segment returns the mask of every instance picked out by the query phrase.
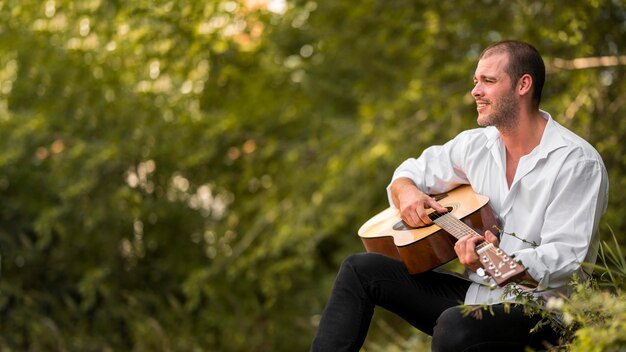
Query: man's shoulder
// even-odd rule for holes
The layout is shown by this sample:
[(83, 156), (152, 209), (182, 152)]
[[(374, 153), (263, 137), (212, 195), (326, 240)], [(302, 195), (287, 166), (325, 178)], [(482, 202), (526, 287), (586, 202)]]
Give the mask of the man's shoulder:
[(566, 148), (566, 152), (570, 155), (591, 160), (595, 160), (602, 162), (601, 156), (594, 146), (585, 139), (576, 133), (564, 126), (553, 120), (555, 127), (555, 131), (563, 141)]

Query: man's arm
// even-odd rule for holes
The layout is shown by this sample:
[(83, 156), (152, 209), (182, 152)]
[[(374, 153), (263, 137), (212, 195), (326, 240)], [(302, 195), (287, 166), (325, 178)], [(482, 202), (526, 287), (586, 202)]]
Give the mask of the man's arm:
[(573, 274), (581, 270), (581, 263), (594, 263), (599, 239), (597, 234), (600, 219), (606, 208), (608, 192), (608, 177), (601, 161), (579, 158), (568, 161), (561, 166), (559, 173), (550, 191), (552, 196), (549, 204), (543, 213), (544, 219), (539, 236), (527, 238), (540, 244), (538, 246), (519, 250), (514, 253), (516, 258), (522, 262), (527, 269), (528, 273), (538, 281), (539, 289), (562, 287), (570, 281)]

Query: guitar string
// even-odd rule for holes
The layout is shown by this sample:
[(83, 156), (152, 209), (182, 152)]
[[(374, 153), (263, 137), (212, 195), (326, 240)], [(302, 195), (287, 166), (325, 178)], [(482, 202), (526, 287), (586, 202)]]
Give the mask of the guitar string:
[[(441, 223), (441, 227), (447, 230), (451, 233), (454, 232), (461, 235), (459, 236), (453, 235), (459, 239), (468, 235), (476, 236), (480, 236), (478, 233), (457, 218), (448, 213), (449, 214), (442, 214), (437, 222)], [(484, 247), (489, 246), (489, 242), (483, 241), (476, 246), (478, 250)]]
[[(436, 212), (431, 214), (434, 222), (455, 237), (459, 239), (467, 235), (480, 236), (477, 232), (457, 218), (450, 213), (442, 213)], [(490, 250), (496, 253), (497, 249), (492, 246), (489, 246), (489, 242), (483, 241), (476, 246), (478, 250), (488, 246), (491, 247), (486, 250)], [(457, 236), (457, 233), (461, 233), (461, 236)]]

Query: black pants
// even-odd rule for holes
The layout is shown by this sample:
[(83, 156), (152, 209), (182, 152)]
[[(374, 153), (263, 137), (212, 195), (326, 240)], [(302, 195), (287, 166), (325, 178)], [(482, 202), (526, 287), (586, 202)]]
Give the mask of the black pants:
[(480, 320), (471, 315), (464, 316), (460, 306), (471, 283), (455, 276), (434, 272), (429, 272), (411, 276), (402, 263), (384, 256), (372, 253), (365, 253), (350, 256), (343, 263), (339, 271), (327, 305), (323, 313), (317, 333), (312, 345), (311, 351), (320, 352), (358, 351), (365, 340), (375, 306), (380, 306), (398, 315), (418, 329), (432, 336), (432, 351), (524, 351), (525, 345), (540, 350), (544, 340), (554, 342), (556, 334), (552, 331), (544, 330), (535, 334), (530, 334), (530, 330), (539, 321), (539, 317), (531, 317), (523, 314), (521, 307), (511, 306), (510, 312), (505, 312), (503, 304), (493, 306), (494, 315), (484, 311)]

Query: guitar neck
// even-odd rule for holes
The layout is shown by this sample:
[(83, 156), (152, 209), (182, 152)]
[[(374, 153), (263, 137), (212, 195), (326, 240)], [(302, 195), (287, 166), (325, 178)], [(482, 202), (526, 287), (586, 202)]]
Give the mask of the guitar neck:
[[(436, 212), (429, 214), (434, 223), (456, 238), (459, 239), (466, 236), (481, 236), (476, 231), (467, 225), (462, 221), (450, 213), (443, 213)], [(484, 241), (477, 244), (476, 247), (477, 252), (479, 252), (490, 244)]]
[[(476, 245), (476, 249), (480, 262), (484, 269), (494, 280), (497, 284), (501, 286), (514, 280), (522, 276), (525, 270), (522, 264), (515, 261), (500, 249), (488, 242), (483, 241)], [(460, 220), (449, 213), (433, 213), (430, 216), (434, 223), (450, 234), (458, 239), (467, 236), (480, 236), (477, 232)]]
[(451, 235), (458, 239), (460, 239), (468, 235), (475, 236), (480, 236), (477, 232), (460, 220), (450, 213), (441, 213), (436, 212), (429, 214), (433, 222), (439, 226)]

